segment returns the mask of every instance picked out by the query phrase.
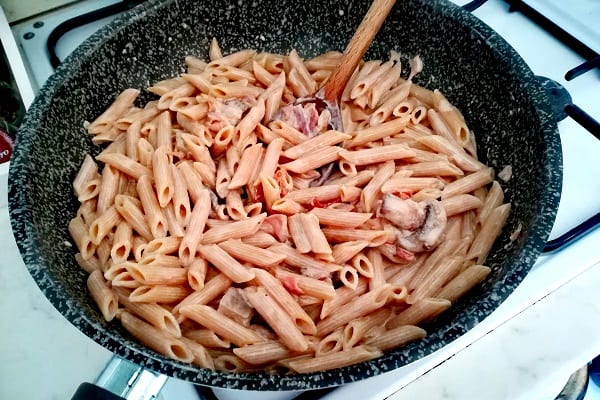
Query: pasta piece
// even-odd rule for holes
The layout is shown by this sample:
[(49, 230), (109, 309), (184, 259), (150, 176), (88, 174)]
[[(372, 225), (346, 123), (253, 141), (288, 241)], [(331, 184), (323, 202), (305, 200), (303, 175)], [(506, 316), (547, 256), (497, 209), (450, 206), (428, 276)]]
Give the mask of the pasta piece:
[(105, 154), (101, 154), (96, 157), (97, 160), (109, 165), (123, 173), (133, 178), (138, 179), (144, 175), (151, 175), (150, 169), (120, 153), (109, 153)]
[(285, 196), (285, 199), (292, 200), (300, 204), (304, 204), (312, 202), (316, 199), (323, 202), (334, 200), (339, 198), (340, 194), (341, 185), (332, 185), (334, 184), (324, 186), (307, 188), (293, 191), (289, 193)]
[(313, 170), (330, 163), (338, 159), (338, 153), (340, 152), (340, 148), (336, 146), (326, 146), (318, 149), (295, 160), (282, 165), (282, 167), (289, 171), (300, 174)]
[(157, 328), (176, 338), (182, 337), (180, 327), (173, 315), (163, 307), (156, 304), (145, 304), (132, 302), (129, 298), (130, 294), (129, 290), (122, 288), (114, 288), (113, 290), (117, 293), (119, 303), (124, 306), (127, 311), (143, 319)]
[(81, 203), (81, 204), (77, 211), (77, 217), (81, 218), (82, 221), (87, 225), (91, 224), (97, 217), (98, 212), (97, 211), (97, 203), (96, 199), (91, 199)]
[(397, 118), (377, 126), (361, 130), (355, 132), (353, 138), (345, 144), (345, 148), (350, 148), (362, 146), (366, 144), (371, 143), (384, 138), (398, 133), (408, 124), (409, 120), (405, 118)]
[(302, 333), (294, 323), (290, 317), (272, 297), (267, 292), (263, 287), (247, 287), (244, 291), (246, 297), (251, 304), (277, 334), (284, 345), (292, 350), (301, 352), (308, 350), (308, 344)]
[(379, 199), (381, 188), (394, 173), (395, 167), (394, 162), (390, 160), (384, 163), (382, 167), (378, 169), (378, 170), (370, 181), (361, 193), (361, 202), (365, 211), (369, 212), (375, 208), (375, 202)]
[(482, 202), (477, 197), (467, 194), (460, 194), (462, 195), (453, 196), (445, 199), (441, 201), (441, 204), (444, 208), (447, 216), (450, 217), (457, 214), (463, 213), (467, 211), (480, 208), (482, 206)]
[(363, 276), (367, 278), (373, 278), (374, 274), (374, 267), (372, 262), (364, 253), (360, 253), (352, 258), (351, 263), (354, 268)]
[(455, 164), (463, 170), (470, 172), (477, 171), (483, 168), (485, 166), (465, 152), (462, 148), (441, 136), (435, 135), (427, 135), (429, 136), (424, 136), (417, 139), (420, 143), (434, 150), (439, 153), (447, 155)]
[(329, 299), (336, 295), (333, 285), (330, 283), (326, 282), (306, 276), (293, 273), (281, 268), (277, 268), (275, 271), (275, 275), (286, 287), (296, 287), (300, 290), (300, 294), (304, 294), (318, 298)]
[(134, 279), (143, 285), (178, 285), (187, 282), (187, 274), (185, 268), (173, 267), (165, 267), (157, 268), (156, 266), (139, 264), (127, 261), (119, 265), (124, 266)]
[(264, 99), (260, 98), (257, 101), (257, 102), (243, 118), (238, 124), (235, 129), (236, 135), (239, 139), (239, 143), (243, 143), (249, 136), (253, 132), (256, 127), (262, 120), (265, 114), (265, 103)]
[(131, 159), (135, 161), (139, 160), (137, 148), (137, 143), (140, 138), (141, 122), (139, 121), (135, 121), (127, 128), (126, 135), (126, 155)]
[(281, 152), (285, 141), (281, 138), (277, 138), (272, 141), (268, 144), (266, 151), (261, 167), (259, 171), (259, 177), (273, 177), (276, 171)]
[(290, 368), (299, 373), (307, 373), (328, 370), (342, 367), (366, 361), (380, 357), (383, 353), (380, 351), (367, 346), (358, 346), (356, 347), (344, 352), (333, 352), (325, 355), (312, 358), (305, 358), (288, 361), (288, 364)]
[(80, 169), (73, 182), (73, 187), (77, 195), (80, 202), (88, 200), (97, 196), (100, 193), (101, 177), (98, 171), (98, 167), (93, 158), (87, 153)]
[(338, 144), (351, 138), (352, 136), (338, 131), (330, 130), (300, 143), (284, 151), (283, 154), (286, 158), (297, 159), (305, 155), (310, 154), (317, 150)]
[(316, 347), (315, 356), (318, 357), (328, 353), (332, 353), (341, 351), (343, 347), (344, 338), (342, 326), (320, 340)]
[(498, 181), (493, 181), (491, 186), (484, 200), (482, 207), (478, 211), (477, 222), (481, 224), (488, 218), (492, 210), (499, 206), (503, 203), (504, 199), (504, 193)]
[(469, 140), (469, 131), (466, 125), (464, 118), (458, 109), (451, 104), (441, 93), (437, 88), (434, 92), (434, 106), (444, 121), (454, 138), (461, 146), (465, 147)]
[(123, 287), (128, 288), (135, 288), (140, 286), (140, 282), (136, 281), (126, 268), (126, 263), (122, 263), (120, 264), (114, 264), (107, 268), (104, 274), (105, 279), (111, 282), (112, 289), (113, 288)]
[(421, 299), (433, 296), (438, 290), (459, 273), (464, 261), (464, 257), (455, 256), (442, 259), (428, 275), (424, 277), (419, 286), (415, 288), (413, 292), (408, 297), (406, 301), (409, 304), (413, 304)]
[(255, 54), (255, 50), (241, 50), (228, 55), (229, 56), (223, 56), (217, 41), (214, 37), (210, 46), (209, 55), (211, 62), (207, 65), (207, 69), (209, 70), (223, 66), (239, 67), (243, 63), (248, 60)]
[(200, 194), (198, 199), (194, 205), (190, 219), (190, 224), (181, 242), (179, 249), (179, 258), (184, 266), (189, 266), (196, 256), (198, 244), (203, 236), (204, 228), (211, 208), (209, 191), (203, 190)]
[(133, 336), (145, 345), (161, 354), (173, 359), (188, 363), (194, 360), (194, 356), (191, 350), (180, 340), (169, 335), (129, 313), (130, 312), (122, 312), (120, 318), (123, 327)]
[(453, 254), (453, 252), (457, 247), (459, 240), (446, 240), (439, 245), (427, 258), (409, 283), (408, 288), (409, 290), (413, 290), (422, 284), (423, 279), (433, 271), (438, 263), (445, 257)]
[(354, 289), (358, 286), (359, 278), (358, 274), (355, 268), (345, 265), (347, 266), (343, 266), (339, 273), (339, 278), (343, 285), (349, 288)]
[[(174, 100), (183, 97), (188, 97), (194, 94), (196, 88), (192, 84), (188, 83), (184, 83), (180, 85), (173, 88), (162, 95), (158, 101), (157, 108), (161, 110), (166, 110), (170, 107)], [(160, 145), (164, 145), (167, 143), (160, 143), (155, 147), (159, 147)], [(165, 119), (164, 122), (168, 122)], [(186, 78), (183, 76), (184, 80)]]
[(476, 285), (482, 282), (490, 273), (490, 268), (482, 265), (473, 265), (468, 267), (460, 273), (453, 279), (445, 285), (442, 289), (437, 292), (436, 297), (447, 300), (453, 303), (457, 301), (462, 296)]
[(269, 248), (269, 250), (283, 254), (286, 256), (285, 263), (290, 266), (304, 269), (306, 273), (310, 272), (318, 276), (326, 276), (340, 270), (341, 266), (339, 265), (323, 261), (317, 259), (300, 253), (292, 247), (285, 244), (278, 244)]
[(350, 241), (365, 240), (369, 242), (369, 247), (377, 247), (389, 241), (394, 241), (393, 233), (383, 230), (350, 229), (328, 228), (323, 228), (322, 231), (330, 242), (338, 243)]
[(257, 144), (245, 150), (240, 160), (240, 163), (237, 170), (231, 179), (228, 186), (227, 186), (229, 190), (236, 189), (240, 188), (245, 185), (248, 184), (252, 174), (254, 168), (253, 167), (257, 161), (263, 145)]
[(345, 263), (350, 260), (370, 244), (366, 241), (356, 240), (358, 241), (350, 241), (341, 243), (336, 245), (332, 247), (332, 255), (335, 263), (340, 265)]
[(194, 357), (192, 363), (201, 367), (202, 368), (215, 369), (215, 363), (212, 357), (206, 348), (201, 344), (189, 339), (185, 337), (181, 337), (180, 340), (189, 348), (192, 353)]
[(442, 201), (450, 197), (471, 192), (493, 181), (494, 173), (492, 168), (485, 168), (473, 173), (465, 176), (446, 185), (442, 191)]
[(510, 203), (499, 206), (492, 210), (492, 211), (482, 226), (480, 232), (475, 238), (468, 252), (466, 257), (468, 260), (475, 259), (478, 264), (482, 263), (486, 258), (496, 239), (500, 234), (508, 218), (511, 207)]
[(246, 211), (244, 207), (243, 201), (241, 197), (241, 190), (231, 190), (227, 192), (226, 201), (226, 206), (227, 214), (231, 220), (241, 220), (246, 218)]
[(114, 204), (114, 200), (118, 192), (120, 177), (120, 173), (114, 168), (108, 165), (103, 168), (99, 193), (98, 191), (97, 212), (101, 214), (105, 212), (108, 208)]
[[(208, 329), (198, 329), (194, 330), (185, 332), (185, 337), (206, 347), (213, 348), (222, 348), (226, 349), (231, 347), (231, 343), (228, 341), (221, 338), (212, 331)], [(249, 346), (244, 346), (245, 349)]]
[(205, 283), (208, 266), (207, 262), (201, 258), (196, 258), (191, 264), (188, 268), (187, 273), (188, 279), (188, 283), (191, 288), (196, 291), (202, 290)]
[(369, 260), (372, 266), (372, 274), (371, 278), (369, 282), (369, 290), (372, 291), (386, 284), (384, 273), (384, 269), (383, 260), (380, 252), (372, 249), (367, 252), (368, 261)]
[(352, 320), (368, 314), (382, 307), (386, 304), (391, 286), (386, 284), (355, 298), (349, 302), (340, 310), (317, 323), (317, 335), (325, 335), (331, 332), (338, 327), (344, 325)]
[(390, 145), (379, 148), (351, 151), (342, 150), (338, 153), (340, 157), (358, 166), (373, 164), (388, 161), (413, 157), (416, 154), (409, 148), (401, 143), (397, 145)]
[(221, 273), (207, 281), (202, 289), (193, 293), (188, 296), (173, 308), (173, 313), (181, 323), (179, 309), (187, 305), (208, 304), (228, 289), (232, 285), (232, 281), (225, 275)]
[(88, 276), (87, 283), (87, 287), (90, 294), (93, 299), (98, 306), (105, 320), (110, 321), (116, 316), (118, 305), (116, 296), (107, 285), (102, 274), (99, 270), (95, 270)]
[(110, 207), (106, 212), (96, 218), (92, 223), (89, 228), (89, 237), (93, 244), (97, 246), (101, 244), (100, 243), (122, 220), (122, 219), (115, 207)]
[(83, 260), (88, 260), (92, 258), (96, 249), (96, 245), (93, 243), (92, 238), (89, 233), (89, 229), (86, 225), (81, 217), (75, 217), (69, 222), (68, 229), (71, 236)]
[(313, 335), (316, 333), (316, 327), (313, 321), (304, 310), (296, 301), (284, 287), (279, 280), (265, 270), (255, 268), (253, 271), (257, 281), (278, 303), (287, 314), (291, 317), (294, 324), (300, 331), (306, 334)]
[(292, 351), (278, 341), (269, 341), (245, 346), (243, 347), (233, 349), (233, 353), (246, 362), (253, 365), (261, 365), (278, 361), (278, 360), (291, 357), (295, 352)]
[(313, 208), (310, 212), (310, 214), (314, 214), (318, 219), (319, 223), (324, 225), (343, 228), (356, 228), (364, 223), (372, 217), (373, 213), (363, 213), (340, 211), (334, 209), (318, 208)]
[(139, 90), (130, 88), (125, 90), (119, 94), (112, 104), (99, 116), (89, 125), (88, 130), (89, 133), (95, 135), (109, 130), (120, 117), (124, 115), (133, 104), (140, 92)]
[(208, 244), (219, 243), (231, 239), (238, 239), (255, 234), (266, 217), (266, 213), (263, 213), (256, 216), (248, 218), (244, 220), (233, 222), (229, 224), (220, 226), (216, 226), (205, 232), (201, 240), (202, 244)]
[(366, 338), (367, 332), (373, 327), (385, 326), (385, 324), (392, 314), (392, 310), (388, 308), (383, 308), (368, 315), (351, 321), (344, 327), (343, 334), (344, 338), (343, 345), (343, 350), (345, 351), (355, 346)]
[(153, 237), (155, 238), (167, 236), (168, 227), (167, 226), (167, 222), (158, 202), (156, 195), (152, 186), (150, 175), (144, 175), (137, 181), (137, 191), (145, 213), (146, 220)]
[(268, 125), (271, 130), (277, 137), (281, 137), (293, 145), (297, 145), (308, 140), (308, 136), (304, 135), (303, 133), (292, 127), (283, 121), (278, 120), (272, 122)]
[(446, 161), (440, 160), (433, 161), (428, 161), (405, 165), (400, 167), (400, 171), (410, 171), (412, 172), (411, 176), (417, 177), (418, 176), (448, 176), (459, 177), (465, 175), (462, 170)]
[(129, 296), (130, 302), (155, 303), (168, 304), (178, 302), (184, 298), (190, 293), (189, 289), (183, 286), (149, 285), (143, 285), (134, 289)]
[(227, 276), (235, 283), (240, 283), (249, 281), (254, 279), (254, 273), (249, 269), (238, 262), (219, 246), (214, 244), (199, 246), (198, 250), (203, 257)]
[(233, 257), (241, 261), (245, 261), (257, 266), (266, 267), (277, 265), (285, 259), (285, 255), (280, 254), (245, 243), (238, 239), (236, 240), (232, 239), (219, 243), (219, 246)]
[(123, 221), (118, 224), (113, 238), (113, 242), (111, 250), (111, 256), (112, 262), (117, 264), (126, 261), (129, 257), (131, 250), (132, 246), (133, 232), (131, 226), (127, 222)]
[(300, 253), (305, 253), (312, 252), (316, 254), (331, 254), (331, 249), (326, 239), (319, 226), (319, 220), (315, 215), (303, 213), (289, 217), (288, 220), (290, 232), (296, 246)]
[(157, 195), (158, 202), (161, 208), (164, 208), (170, 202), (173, 197), (174, 191), (174, 179), (172, 174), (171, 163), (165, 147), (159, 147), (154, 152), (152, 159), (152, 166)]
[(235, 322), (208, 306), (195, 304), (182, 306), (179, 310), (181, 314), (188, 318), (213, 331), (220, 336), (230, 341), (240, 347), (245, 345), (263, 342), (262, 338), (252, 330), (245, 327)]
[(424, 338), (427, 335), (425, 330), (416, 326), (410, 325), (404, 325), (387, 331), (380, 335), (375, 336), (365, 342), (366, 345), (370, 345), (383, 351), (387, 351), (404, 345), (411, 342)]
[(435, 298), (425, 298), (418, 301), (395, 316), (390, 319), (386, 325), (387, 329), (392, 330), (401, 326), (408, 325), (417, 325), (418, 323), (431, 320), (450, 307), (451, 303), (447, 300)]

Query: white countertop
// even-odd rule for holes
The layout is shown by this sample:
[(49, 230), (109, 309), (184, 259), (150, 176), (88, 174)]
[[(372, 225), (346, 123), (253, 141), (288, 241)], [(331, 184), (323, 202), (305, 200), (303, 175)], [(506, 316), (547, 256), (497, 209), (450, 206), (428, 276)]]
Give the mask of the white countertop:
[(0, 290), (3, 299), (0, 303), (0, 312), (3, 316), (0, 333), (0, 399), (55, 400), (69, 399), (80, 383), (85, 381), (93, 382), (112, 354), (85, 336), (67, 321), (46, 299), (33, 280), (20, 257), (10, 226), (7, 207), (2, 207), (0, 211)]

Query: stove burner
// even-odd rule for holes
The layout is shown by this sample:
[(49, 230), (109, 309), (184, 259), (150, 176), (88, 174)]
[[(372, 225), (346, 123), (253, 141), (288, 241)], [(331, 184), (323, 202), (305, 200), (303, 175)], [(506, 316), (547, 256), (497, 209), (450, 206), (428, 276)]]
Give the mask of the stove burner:
[(56, 54), (55, 47), (61, 37), (68, 32), (79, 27), (86, 25), (93, 22), (128, 10), (141, 3), (143, 0), (122, 0), (122, 1), (75, 17), (67, 20), (56, 26), (49, 36), (47, 42), (47, 48), (49, 55), (51, 64), (54, 69), (57, 68), (61, 61)]
[(580, 55), (588, 61), (572, 69), (565, 74), (565, 80), (569, 81), (586, 72), (594, 68), (600, 67), (599, 59), (600, 55), (577, 38), (572, 35), (551, 20), (528, 5), (522, 0), (504, 0), (510, 5), (509, 12), (517, 11), (521, 13), (537, 24)]
[(554, 112), (557, 122), (562, 120), (569, 116), (599, 140), (600, 140), (600, 123), (592, 118), (592, 117), (576, 105), (572, 103), (572, 98), (567, 90), (557, 82), (549, 78), (541, 76), (536, 76), (537, 80), (546, 91)]

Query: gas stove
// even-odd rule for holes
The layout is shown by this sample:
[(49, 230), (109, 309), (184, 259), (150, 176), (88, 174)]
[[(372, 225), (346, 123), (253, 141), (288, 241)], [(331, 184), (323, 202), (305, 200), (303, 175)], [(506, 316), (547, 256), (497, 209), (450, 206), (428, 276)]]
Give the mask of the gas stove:
[[(594, 122), (600, 120), (600, 108), (597, 103), (600, 91), (599, 72), (600, 32), (596, 25), (600, 18), (600, 3), (594, 0), (584, 0), (569, 3), (558, 0), (514, 0), (464, 1), (454, 0), (458, 4), (473, 8), (475, 15), (493, 28), (523, 57), (535, 74), (549, 78), (555, 90), (567, 89), (570, 99), (559, 98), (560, 106), (569, 105), (568, 117), (559, 123), (564, 163), (563, 192), (551, 238), (565, 246), (542, 256), (524, 281), (499, 309), (465, 335), (445, 348), (419, 361), (387, 374), (334, 389), (306, 394), (285, 392), (277, 393), (256, 393), (217, 389), (197, 388), (180, 381), (158, 377), (165, 384), (161, 396), (165, 399), (193, 400), (202, 398), (235, 399), (265, 399), (320, 398), (332, 400), (351, 398), (385, 398), (434, 368), (470, 345), (600, 260), (596, 247), (598, 235), (584, 235), (593, 229), (600, 215), (600, 166), (597, 156), (600, 152), (600, 142), (592, 134), (600, 135)], [(52, 73), (56, 64), (65, 58), (84, 39), (137, 2), (113, 0), (83, 0), (11, 24), (11, 38), (0, 29), (4, 48), (10, 55), (11, 65), (24, 102), (27, 107), (37, 91)], [(129, 365), (132, 378), (119, 383), (114, 371), (122, 360), (113, 358), (98, 375), (97, 381), (126, 393), (133, 381), (156, 380), (156, 375)], [(578, 241), (576, 251), (569, 247), (571, 235)], [(570, 262), (570, 268), (561, 268), (566, 261)], [(0, 179), (4, 170), (0, 164)]]

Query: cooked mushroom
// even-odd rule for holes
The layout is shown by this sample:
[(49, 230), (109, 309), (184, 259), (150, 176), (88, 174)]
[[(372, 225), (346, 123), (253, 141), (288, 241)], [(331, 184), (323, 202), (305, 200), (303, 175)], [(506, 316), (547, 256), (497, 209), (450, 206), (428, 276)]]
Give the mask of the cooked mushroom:
[(412, 252), (421, 252), (430, 250), (436, 247), (441, 241), (446, 224), (447, 218), (444, 208), (438, 200), (428, 200), (417, 202), (410, 199), (404, 200), (392, 194), (386, 194), (383, 199), (378, 211), (378, 215), (386, 219), (392, 224), (391, 228), (395, 234), (397, 245)]

